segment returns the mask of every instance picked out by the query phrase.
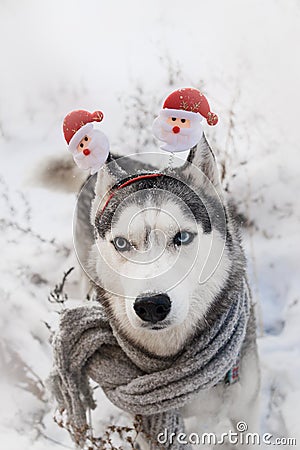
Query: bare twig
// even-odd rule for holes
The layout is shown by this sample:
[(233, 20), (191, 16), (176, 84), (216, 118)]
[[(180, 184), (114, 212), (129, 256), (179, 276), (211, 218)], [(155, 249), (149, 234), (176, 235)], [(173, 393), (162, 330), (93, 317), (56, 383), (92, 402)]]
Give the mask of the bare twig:
[[(127, 426), (109, 425), (101, 437), (94, 437), (92, 433), (90, 433), (90, 427), (86, 426), (82, 428), (78, 428), (71, 425), (67, 418), (64, 410), (55, 412), (54, 420), (60, 428), (66, 429), (69, 433), (74, 442), (80, 445), (80, 448), (87, 450), (124, 450), (127, 448), (132, 450), (136, 450), (138, 447), (136, 442), (139, 435), (142, 431), (142, 416), (136, 415), (134, 420), (132, 426)], [(127, 446), (117, 446), (114, 442), (117, 438)]]
[(21, 357), (16, 351), (12, 349), (8, 343), (2, 342), (0, 349), (0, 359), (3, 363), (7, 375), (10, 379), (16, 383), (16, 386), (23, 390), (30, 392), (37, 398), (44, 403), (47, 403), (46, 396), (46, 392), (44, 384), (40, 377), (37, 374)]
[(55, 285), (55, 288), (51, 291), (49, 296), (48, 297), (48, 301), (51, 303), (55, 303), (62, 304), (63, 306), (64, 302), (68, 299), (68, 296), (66, 292), (64, 292), (64, 287), (67, 279), (69, 275), (74, 269), (74, 267), (72, 267), (66, 272), (65, 272), (61, 282), (60, 283)]
[(64, 245), (59, 245), (54, 238), (49, 240), (43, 237), (38, 233), (34, 232), (31, 228), (32, 227), (24, 227), (15, 221), (10, 220), (1, 218), (3, 219), (0, 219), (0, 229), (4, 229), (10, 227), (25, 234), (27, 234), (36, 239), (42, 243), (46, 243), (51, 245), (55, 248), (57, 252), (61, 252), (67, 257), (70, 253), (70, 249)]

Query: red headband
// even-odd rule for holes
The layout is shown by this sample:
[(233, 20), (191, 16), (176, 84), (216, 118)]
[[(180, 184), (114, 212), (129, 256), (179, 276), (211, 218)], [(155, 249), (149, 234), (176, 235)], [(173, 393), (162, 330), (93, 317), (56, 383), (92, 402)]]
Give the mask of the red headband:
[(113, 198), (117, 191), (131, 184), (136, 181), (143, 179), (152, 178), (158, 177), (164, 175), (160, 173), (154, 173), (152, 174), (144, 174), (130, 179), (118, 186), (109, 196), (102, 209), (101, 214), (102, 215), (108, 204), (112, 198)]

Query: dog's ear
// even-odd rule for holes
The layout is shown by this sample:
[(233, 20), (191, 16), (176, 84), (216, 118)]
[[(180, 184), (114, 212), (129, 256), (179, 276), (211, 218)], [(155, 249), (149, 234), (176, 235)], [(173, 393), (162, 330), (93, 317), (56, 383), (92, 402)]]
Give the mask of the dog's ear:
[(104, 206), (110, 194), (111, 188), (117, 183), (123, 179), (128, 176), (127, 172), (120, 167), (115, 159), (109, 154), (105, 165), (98, 171), (95, 187), (95, 196), (92, 207), (91, 216), (92, 224), (95, 218), (96, 212)]
[(101, 197), (105, 197), (108, 191), (119, 181), (127, 176), (127, 173), (118, 164), (116, 158), (115, 160), (110, 154), (107, 159), (106, 163), (100, 170), (97, 175), (97, 179), (95, 187), (95, 192), (96, 196)]
[(219, 173), (216, 162), (215, 156), (206, 139), (204, 133), (202, 137), (198, 144), (190, 150), (187, 160), (182, 169), (182, 172), (185, 177), (196, 185), (202, 184), (212, 184), (215, 189), (220, 193), (222, 189), (221, 188)]

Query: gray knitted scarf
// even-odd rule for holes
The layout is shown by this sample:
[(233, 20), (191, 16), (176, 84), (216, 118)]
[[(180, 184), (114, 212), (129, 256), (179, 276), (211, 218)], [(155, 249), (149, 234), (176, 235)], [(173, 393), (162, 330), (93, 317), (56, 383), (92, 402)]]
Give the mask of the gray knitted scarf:
[[(74, 309), (65, 310), (61, 313), (60, 326), (52, 341), (54, 356), (54, 367), (49, 379), (50, 386), (60, 408), (66, 410), (70, 424), (77, 429), (86, 429), (86, 408), (94, 409), (95, 405), (89, 383), (89, 377), (99, 384), (111, 402), (123, 410), (133, 414), (141, 415), (143, 433), (152, 443), (152, 448), (161, 448), (153, 443), (157, 442), (157, 435), (166, 429), (177, 434), (184, 431), (184, 423), (179, 409), (194, 399), (199, 391), (210, 388), (220, 382), (237, 361), (245, 335), (249, 314), (250, 304), (249, 293), (246, 281), (242, 280), (240, 286), (229, 292), (230, 306), (210, 328), (194, 337), (176, 357), (158, 357), (142, 351), (126, 340), (108, 320), (102, 305), (78, 307)], [(189, 447), (174, 442), (171, 446), (175, 450), (187, 449)], [(164, 449), (171, 448), (165, 444)]]

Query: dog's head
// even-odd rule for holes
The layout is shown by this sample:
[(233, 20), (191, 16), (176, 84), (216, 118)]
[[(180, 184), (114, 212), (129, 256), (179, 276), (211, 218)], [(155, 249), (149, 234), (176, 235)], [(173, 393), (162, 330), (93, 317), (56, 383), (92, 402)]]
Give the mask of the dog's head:
[(205, 318), (205, 315), (226, 282), (231, 264), (230, 255), (230, 243), (227, 218), (221, 199), (219, 178), (214, 156), (204, 136), (199, 144), (191, 150), (186, 163), (177, 169), (166, 169), (156, 172), (129, 174), (120, 167), (116, 160), (112, 160), (99, 172), (96, 186), (91, 218), (96, 231), (96, 239), (91, 258), (91, 263), (95, 281), (103, 290), (103, 301), (115, 323), (134, 339), (138, 339), (147, 346), (148, 337), (152, 342), (147, 348), (151, 350), (156, 349), (154, 341), (168, 335), (173, 330), (175, 340), (185, 340)]

